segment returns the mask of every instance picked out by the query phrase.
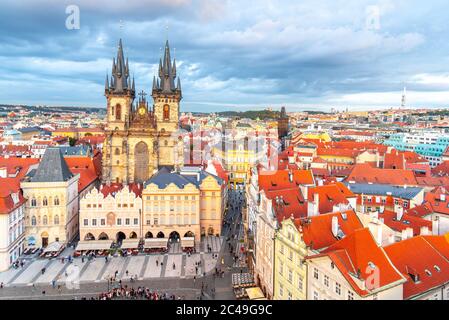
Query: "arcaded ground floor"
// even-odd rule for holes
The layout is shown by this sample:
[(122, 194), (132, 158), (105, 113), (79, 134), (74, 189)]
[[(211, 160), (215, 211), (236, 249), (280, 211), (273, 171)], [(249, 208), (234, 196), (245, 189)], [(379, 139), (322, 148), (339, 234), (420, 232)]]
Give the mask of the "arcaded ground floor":
[[(203, 238), (199, 246), (197, 253), (189, 255), (183, 252), (178, 242), (172, 245), (168, 253), (164, 254), (153, 254), (110, 258), (106, 261), (105, 257), (99, 257), (91, 259), (74, 258), (73, 262), (69, 263), (66, 258), (63, 263), (61, 258), (66, 257), (73, 253), (73, 248), (68, 248), (57, 258), (50, 259), (40, 258), (25, 258), (25, 265), (17, 269), (11, 268), (7, 271), (0, 273), (0, 282), (6, 287), (41, 285), (50, 285), (54, 280), (56, 285), (67, 285), (73, 281), (81, 283), (100, 282), (107, 282), (107, 279), (116, 275), (116, 279), (128, 280), (132, 277), (141, 280), (157, 278), (178, 278), (182, 279), (199, 278), (215, 270), (217, 263), (217, 257), (223, 242), (223, 237), (208, 236)], [(212, 247), (212, 252), (208, 252), (207, 246)], [(45, 273), (41, 272), (45, 267)]]

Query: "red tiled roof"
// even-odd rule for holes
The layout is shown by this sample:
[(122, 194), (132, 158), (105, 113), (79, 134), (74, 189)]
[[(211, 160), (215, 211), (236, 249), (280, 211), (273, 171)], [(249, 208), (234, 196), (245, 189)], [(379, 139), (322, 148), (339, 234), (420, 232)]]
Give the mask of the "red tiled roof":
[[(20, 191), (20, 178), (16, 177), (17, 178), (0, 178), (0, 214), (7, 214), (11, 212), (25, 203), (27, 199), (25, 199)], [(18, 193), (19, 200), (15, 205), (12, 197), (12, 193)]]
[(442, 186), (448, 186), (449, 184), (449, 177), (445, 176), (441, 177), (416, 177), (416, 179), (418, 183), (419, 186), (429, 186), (433, 187)]
[[(333, 217), (337, 217), (339, 226), (345, 236), (349, 235), (358, 229), (363, 228), (363, 226), (356, 214), (353, 210), (349, 210), (349, 211), (325, 214), (319, 215), (304, 219), (296, 219), (295, 224), (303, 235), (303, 240), (307, 246), (314, 250), (320, 250), (328, 247), (338, 241), (339, 239), (334, 236), (332, 232), (332, 223)], [(342, 214), (347, 215), (344, 219)]]
[(328, 148), (318, 148), (317, 151), (317, 155), (320, 156), (333, 156), (346, 157), (355, 158), (359, 153), (359, 151), (352, 149), (329, 148)]
[(336, 182), (338, 183), (326, 185), (308, 188), (308, 197), (309, 201), (313, 200), (316, 193), (319, 195), (319, 212), (322, 214), (332, 212), (335, 205), (342, 204), (349, 204), (348, 198), (355, 198), (356, 196), (353, 192), (348, 189), (342, 182)]
[(442, 176), (449, 176), (449, 161), (443, 161), (443, 162), (431, 170), (431, 171), (433, 175), (441, 177)]
[[(314, 180), (312, 172), (309, 170), (300, 170), (288, 170), (266, 171), (260, 170), (258, 174), (259, 175), (258, 180), (260, 190), (270, 191), (275, 190), (289, 189), (297, 187), (300, 185), (314, 185)], [(290, 182), (289, 177), (290, 172), (292, 175), (292, 182)]]
[[(266, 197), (272, 201), (272, 205), (276, 215), (277, 220), (280, 222), (291, 217), (296, 218), (302, 218), (307, 216), (307, 204), (304, 199), (299, 188), (294, 188), (292, 189), (287, 189), (270, 191), (266, 192)], [(276, 202), (277, 196), (281, 202), (278, 205)]]
[[(408, 281), (404, 284), (404, 299), (409, 299), (425, 293), (428, 291), (443, 285), (449, 282), (449, 262), (429, 241), (430, 237), (424, 236), (419, 236), (392, 244), (384, 248), (388, 256), (396, 267)], [(443, 236), (439, 236), (439, 245), (445, 246), (444, 250), (449, 251), (449, 244)], [(414, 282), (414, 278), (418, 277)]]
[(39, 163), (40, 159), (36, 158), (23, 158), (9, 157), (11, 158), (0, 157), (0, 167), (6, 167), (7, 169), (8, 174), (13, 174), (17, 172), (18, 170), (17, 178), (20, 179), (24, 178), (30, 166), (34, 165)]
[[(437, 213), (449, 215), (449, 194), (445, 188), (441, 187), (438, 187), (433, 190), (425, 195), (425, 201), (429, 203), (432, 206), (433, 212), (437, 212)], [(441, 200), (441, 195), (442, 195), (446, 198), (443, 200)]]
[(389, 184), (397, 186), (404, 186), (402, 185), (414, 186), (419, 185), (414, 175), (413, 171), (409, 170), (396, 169), (384, 169), (374, 168), (369, 165), (365, 164), (356, 164), (349, 175), (346, 180), (349, 181), (353, 181), (359, 183)]
[(432, 231), (432, 222), (424, 219), (418, 216), (404, 213), (400, 221), (397, 218), (397, 214), (392, 211), (386, 210), (378, 215), (379, 219), (383, 219), (385, 225), (398, 232), (402, 232), (408, 228), (413, 228), (413, 235), (416, 236), (420, 235), (421, 231), (421, 227), (428, 227), (428, 231)]
[(330, 246), (318, 255), (308, 257), (308, 259), (312, 259), (325, 256), (329, 257), (354, 290), (362, 297), (368, 295), (370, 291), (360, 287), (352, 277), (359, 274), (359, 278), (365, 280), (372, 275), (372, 266), (379, 270), (379, 284), (380, 288), (395, 284), (400, 284), (405, 279), (396, 270), (389, 260), (383, 249), (379, 247), (373, 238), (368, 228), (363, 228), (355, 231), (346, 237)]
[(95, 164), (95, 159), (88, 157), (66, 157), (65, 160), (70, 170), (74, 174), (80, 174), (78, 185), (78, 191), (80, 192), (90, 185), (99, 178), (100, 174), (97, 170), (97, 166)]
[(394, 149), (393, 149), (389, 152), (385, 153), (384, 158), (383, 168), (386, 169), (405, 169), (405, 158), (403, 154)]
[(431, 204), (428, 202), (426, 202), (418, 206), (416, 206), (406, 211), (407, 214), (410, 215), (418, 217), (422, 217), (421, 218), (429, 215), (433, 213), (434, 211)]

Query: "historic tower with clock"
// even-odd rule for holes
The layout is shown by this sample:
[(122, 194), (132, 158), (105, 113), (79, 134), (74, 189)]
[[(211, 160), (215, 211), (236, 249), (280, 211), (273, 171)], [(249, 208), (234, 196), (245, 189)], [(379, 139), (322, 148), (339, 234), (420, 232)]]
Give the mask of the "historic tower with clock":
[(179, 118), (179, 104), (182, 97), (180, 81), (176, 74), (176, 63), (171, 61), (168, 41), (166, 42), (163, 60), (160, 60), (158, 78), (154, 77), (153, 82), (152, 94), (154, 106), (150, 106), (143, 91), (139, 93), (139, 98), (135, 102), (135, 84), (129, 73), (128, 59), (125, 60), (123, 52), (122, 42), (120, 39), (118, 47), (117, 58), (113, 60), (111, 80), (106, 75), (105, 94), (107, 101), (107, 112), (106, 137), (103, 147), (103, 156), (102, 179), (104, 183), (116, 182), (121, 183), (143, 182), (150, 178), (159, 168), (163, 166), (175, 169), (183, 166), (183, 140), (178, 138)]

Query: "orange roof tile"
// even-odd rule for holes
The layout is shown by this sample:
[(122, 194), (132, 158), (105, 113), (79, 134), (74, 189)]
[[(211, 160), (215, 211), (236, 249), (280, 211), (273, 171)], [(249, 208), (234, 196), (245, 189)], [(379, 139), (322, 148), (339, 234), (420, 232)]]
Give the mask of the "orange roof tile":
[(392, 244), (384, 248), (387, 254), (393, 263), (408, 281), (404, 285), (404, 298), (407, 299), (413, 298), (423, 294), (430, 290), (443, 285), (449, 282), (449, 262), (438, 250), (431, 242), (437, 243), (437, 246), (444, 247), (445, 252), (449, 252), (449, 244), (444, 237), (440, 236), (431, 238), (426, 236), (419, 236)]
[(364, 281), (373, 274), (371, 266), (379, 270), (379, 284), (380, 288), (395, 284), (399, 285), (405, 280), (399, 272), (394, 267), (388, 258), (383, 249), (379, 247), (373, 238), (368, 228), (363, 228), (355, 231), (341, 240), (333, 244), (318, 255), (308, 257), (308, 259), (312, 259), (324, 256), (328, 256), (332, 261), (354, 290), (361, 296), (367, 296), (370, 292), (366, 289), (359, 286), (353, 277), (359, 275), (358, 278)]
[(349, 210), (349, 211), (325, 214), (324, 214), (303, 219), (296, 219), (295, 224), (302, 234), (304, 243), (313, 250), (320, 250), (328, 247), (338, 241), (339, 239), (334, 236), (332, 232), (332, 223), (333, 217), (337, 217), (339, 226), (344, 235), (346, 236), (363, 227), (363, 226), (356, 214), (353, 210)]

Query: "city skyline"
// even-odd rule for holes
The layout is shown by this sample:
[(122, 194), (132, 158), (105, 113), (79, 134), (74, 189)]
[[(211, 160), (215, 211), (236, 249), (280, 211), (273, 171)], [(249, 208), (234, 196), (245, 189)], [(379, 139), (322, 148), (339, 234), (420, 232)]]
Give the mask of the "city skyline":
[(3, 31), (0, 35), (0, 102), (9, 104), (56, 105), (104, 107), (104, 79), (114, 57), (119, 39), (123, 39), (125, 54), (129, 57), (130, 70), (136, 79), (136, 90), (150, 91), (166, 38), (174, 49), (179, 74), (185, 93), (182, 111), (233, 111), (286, 106), (289, 111), (342, 109), (361, 110), (400, 107), (403, 87), (407, 87), (407, 108), (444, 108), (449, 97), (449, 74), (444, 67), (448, 59), (445, 55), (447, 45), (442, 39), (447, 30), (445, 23), (447, 4), (442, 1), (434, 1), (431, 9), (417, 2), (403, 1), (351, 1), (344, 6), (342, 1), (305, 2), (298, 4), (282, 1), (259, 1), (251, 3), (245, 11), (236, 1), (159, 1), (131, 1), (126, 4), (113, 3), (106, 6), (104, 0), (91, 4), (86, 1), (75, 1), (80, 13), (79, 29), (70, 30), (66, 28), (68, 2), (43, 1), (38, 5), (30, 1), (3, 5), (0, 22)]

